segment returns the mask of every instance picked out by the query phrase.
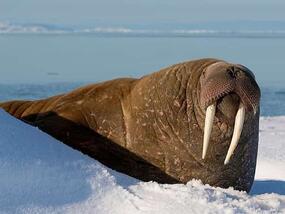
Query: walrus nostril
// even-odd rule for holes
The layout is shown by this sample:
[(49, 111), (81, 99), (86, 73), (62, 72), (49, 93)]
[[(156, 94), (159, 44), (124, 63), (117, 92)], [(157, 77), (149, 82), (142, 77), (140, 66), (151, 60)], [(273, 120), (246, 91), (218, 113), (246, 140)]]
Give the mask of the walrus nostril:
[(237, 75), (237, 69), (236, 71), (235, 67), (231, 66), (233, 67), (230, 67), (227, 71), (229, 75), (232, 79), (236, 79)]

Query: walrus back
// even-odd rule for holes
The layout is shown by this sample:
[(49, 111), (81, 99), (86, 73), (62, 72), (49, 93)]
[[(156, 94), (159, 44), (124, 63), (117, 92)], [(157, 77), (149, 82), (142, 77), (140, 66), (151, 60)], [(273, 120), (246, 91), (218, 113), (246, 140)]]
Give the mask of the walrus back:
[(29, 122), (33, 122), (37, 115), (44, 112), (48, 111), (48, 109), (52, 107), (52, 103), (56, 103), (55, 102), (59, 96), (55, 96), (47, 99), (31, 101), (32, 100), (17, 100), (0, 103), (0, 108), (4, 109), (6, 112), (15, 117), (19, 119), (21, 119), (25, 118), (25, 121)]

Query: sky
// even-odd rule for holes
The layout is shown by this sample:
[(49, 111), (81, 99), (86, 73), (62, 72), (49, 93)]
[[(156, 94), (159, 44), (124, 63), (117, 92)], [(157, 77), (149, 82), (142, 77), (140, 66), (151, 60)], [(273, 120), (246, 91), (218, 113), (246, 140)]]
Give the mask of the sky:
[(193, 23), (197, 22), (242, 21), (285, 21), (285, 0), (241, 0), (237, 1), (225, 0), (201, 0), (197, 1), (189, 0), (103, 0), (29, 0), (22, 1), (16, 0), (0, 0), (0, 20), (3, 21), (37, 23), (43, 23), (73, 25), (114, 24), (136, 24), (147, 25), (158, 24)]

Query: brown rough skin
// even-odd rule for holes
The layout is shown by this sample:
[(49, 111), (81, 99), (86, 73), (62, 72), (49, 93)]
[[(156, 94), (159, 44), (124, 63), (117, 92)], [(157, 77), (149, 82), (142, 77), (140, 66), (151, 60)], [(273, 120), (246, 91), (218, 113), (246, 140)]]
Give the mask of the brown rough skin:
[[(177, 64), (138, 79), (124, 78), (86, 86), (68, 93), (36, 101), (13, 101), (1, 103), (0, 106), (10, 114), (32, 125), (37, 127), (66, 144), (98, 160), (109, 167), (116, 170), (145, 181), (153, 180), (162, 183), (185, 183), (193, 178), (201, 179), (203, 183), (226, 188), (231, 186), (239, 190), (249, 191), (254, 178), (258, 143), (259, 117), (259, 105), (260, 91), (251, 72), (247, 68), (215, 59), (201, 59)], [(247, 106), (245, 123), (241, 138), (233, 156), (227, 165), (223, 164), (233, 133), (234, 120), (240, 100)], [(205, 160), (201, 159), (205, 116), (205, 108), (214, 100), (218, 101), (217, 110), (207, 155)], [(230, 80), (232, 85), (228, 87)]]

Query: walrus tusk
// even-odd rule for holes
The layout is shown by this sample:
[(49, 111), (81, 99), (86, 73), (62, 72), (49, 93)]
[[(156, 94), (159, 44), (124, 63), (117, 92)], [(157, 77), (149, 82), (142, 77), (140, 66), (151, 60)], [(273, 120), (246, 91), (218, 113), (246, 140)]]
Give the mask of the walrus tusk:
[(239, 106), (239, 108), (236, 115), (234, 129), (233, 135), (230, 146), (227, 153), (224, 163), (225, 165), (228, 164), (231, 157), (235, 149), (236, 148), (240, 138), (240, 134), (241, 135), (244, 123), (245, 115), (245, 108), (242, 102), (241, 102)]
[(205, 121), (204, 133), (203, 144), (203, 148), (202, 159), (204, 159), (206, 155), (210, 139), (212, 129), (215, 115), (216, 109), (216, 101), (215, 103), (207, 107)]

